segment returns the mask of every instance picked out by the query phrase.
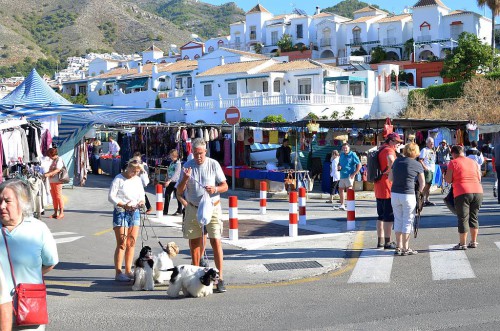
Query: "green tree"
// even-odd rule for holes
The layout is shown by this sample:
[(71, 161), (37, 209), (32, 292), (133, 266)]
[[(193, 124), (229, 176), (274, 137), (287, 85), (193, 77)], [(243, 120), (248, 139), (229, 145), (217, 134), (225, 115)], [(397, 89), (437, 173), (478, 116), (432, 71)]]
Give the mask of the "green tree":
[(463, 32), (458, 39), (458, 46), (451, 52), (449, 52), (445, 59), (443, 69), (441, 73), (442, 77), (450, 78), (454, 80), (458, 80), (463, 79), (468, 80), (475, 74), (478, 69), (488, 67), (493, 60), (493, 57), (491, 51), (487, 45), (483, 44), (479, 38), (473, 34), (465, 32)]
[(361, 46), (358, 50), (352, 51), (351, 54), (353, 56), (363, 56), (368, 55), (367, 51)]
[(387, 53), (386, 52), (381, 46), (376, 46), (378, 47), (373, 48), (371, 54), (371, 59), (370, 63), (374, 64), (375, 63), (379, 63), (385, 60), (386, 58)]
[(486, 5), (492, 12), (492, 33), (491, 46), (492, 52), (494, 55), (495, 51), (495, 17), (499, 15), (500, 15), (500, 0), (477, 0), (477, 3), (480, 8), (482, 8)]
[(260, 122), (263, 123), (267, 122), (274, 123), (285, 123), (286, 121), (282, 114), (278, 114), (280, 115), (269, 115), (263, 118)]
[(415, 39), (411, 38), (404, 43), (403, 50), (403, 59), (410, 59), (410, 53), (411, 55), (414, 51), (414, 45), (413, 47), (414, 40)]
[(293, 45), (292, 42), (292, 37), (290, 34), (286, 34), (286, 32), (282, 37), (277, 43), (277, 45), (281, 50), (282, 52), (286, 52), (291, 50)]
[(261, 43), (257, 43), (253, 45), (253, 48), (256, 54), (262, 54), (262, 52), (263, 44)]

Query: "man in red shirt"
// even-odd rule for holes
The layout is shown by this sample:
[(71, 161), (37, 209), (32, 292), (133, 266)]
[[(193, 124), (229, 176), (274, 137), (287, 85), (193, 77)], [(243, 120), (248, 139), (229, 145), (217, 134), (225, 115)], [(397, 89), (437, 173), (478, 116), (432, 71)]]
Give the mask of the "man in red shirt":
[(379, 161), (380, 168), (383, 173), (382, 177), (374, 183), (374, 191), (377, 203), (377, 215), (378, 213), (377, 224), (378, 248), (384, 247), (384, 249), (395, 249), (395, 244), (390, 241), (394, 217), (391, 202), (391, 191), (392, 183), (388, 177), (389, 172), (396, 157), (396, 149), (399, 144), (403, 142), (397, 133), (391, 133), (386, 136), (386, 140), (383, 145), (379, 147), (378, 161)]

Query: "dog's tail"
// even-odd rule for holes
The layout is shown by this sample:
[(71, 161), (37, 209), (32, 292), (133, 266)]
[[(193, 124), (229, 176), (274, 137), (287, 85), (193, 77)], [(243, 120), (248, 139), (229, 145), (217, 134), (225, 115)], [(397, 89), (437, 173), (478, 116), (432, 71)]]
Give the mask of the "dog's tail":
[(172, 271), (171, 277), (170, 279), (170, 283), (174, 283), (176, 280), (179, 274), (179, 268), (177, 267), (172, 267), (174, 268), (170, 268), (165, 271)]

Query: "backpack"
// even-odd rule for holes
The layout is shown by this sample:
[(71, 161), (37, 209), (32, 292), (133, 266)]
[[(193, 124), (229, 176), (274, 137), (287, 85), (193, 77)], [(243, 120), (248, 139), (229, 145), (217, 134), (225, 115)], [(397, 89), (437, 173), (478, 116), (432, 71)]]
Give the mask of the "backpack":
[(380, 180), (385, 170), (383, 172), (380, 168), (379, 157), (378, 159), (379, 153), (386, 147), (382, 147), (374, 151), (368, 152), (367, 157), (367, 181), (371, 182), (375, 182)]

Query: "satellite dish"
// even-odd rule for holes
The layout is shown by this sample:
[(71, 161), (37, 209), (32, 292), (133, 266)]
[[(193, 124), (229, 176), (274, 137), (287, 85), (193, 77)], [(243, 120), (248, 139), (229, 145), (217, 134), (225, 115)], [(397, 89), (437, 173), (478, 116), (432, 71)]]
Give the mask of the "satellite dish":
[(403, 13), (407, 14), (410, 13), (410, 8), (407, 6), (405, 6), (403, 10)]

